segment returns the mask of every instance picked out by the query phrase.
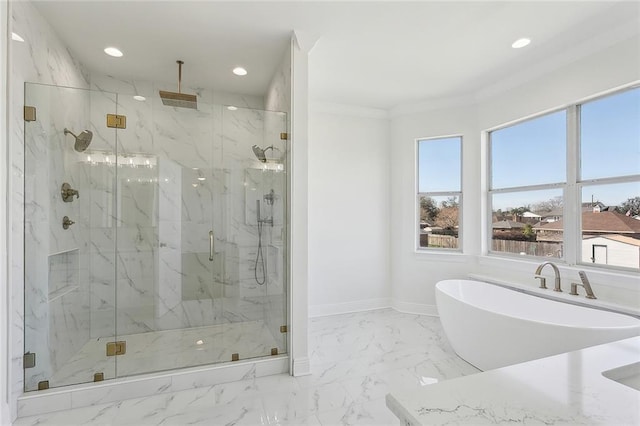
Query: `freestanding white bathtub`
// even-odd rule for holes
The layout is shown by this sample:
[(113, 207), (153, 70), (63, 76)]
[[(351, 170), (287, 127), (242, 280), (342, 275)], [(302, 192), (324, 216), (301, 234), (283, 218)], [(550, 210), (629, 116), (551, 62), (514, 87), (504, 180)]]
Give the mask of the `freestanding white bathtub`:
[(436, 283), (436, 303), (444, 331), (455, 352), (463, 359), (483, 371), (492, 369), (640, 335), (640, 320), (626, 315), (583, 307), (542, 298), (479, 281), (465, 280), (446, 280)]

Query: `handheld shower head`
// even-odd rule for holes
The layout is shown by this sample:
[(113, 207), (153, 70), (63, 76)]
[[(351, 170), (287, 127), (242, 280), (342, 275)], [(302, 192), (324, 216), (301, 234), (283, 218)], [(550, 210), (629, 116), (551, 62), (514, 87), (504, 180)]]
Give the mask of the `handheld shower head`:
[(74, 149), (78, 152), (83, 152), (87, 149), (91, 142), (93, 134), (90, 130), (84, 130), (77, 136), (72, 132), (65, 127), (64, 131), (64, 135), (71, 134), (75, 139)]

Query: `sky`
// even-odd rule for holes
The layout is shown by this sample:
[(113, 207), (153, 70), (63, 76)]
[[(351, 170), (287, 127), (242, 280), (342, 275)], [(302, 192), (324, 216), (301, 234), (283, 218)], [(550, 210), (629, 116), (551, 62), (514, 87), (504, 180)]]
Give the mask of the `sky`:
[[(587, 181), (592, 179), (621, 176), (640, 175), (640, 87), (583, 104), (580, 108), (580, 156), (581, 180)], [(562, 110), (492, 132), (491, 137), (492, 170), (491, 188), (501, 188), (566, 182), (566, 111)], [(443, 139), (419, 141), (419, 192), (460, 191), (460, 138), (443, 138)], [(640, 182), (604, 185), (589, 185), (586, 181), (582, 190), (583, 202), (600, 201), (606, 205), (618, 205), (629, 198), (640, 196)], [(562, 194), (561, 189), (504, 194), (496, 194), (493, 201), (493, 210), (534, 204)]]

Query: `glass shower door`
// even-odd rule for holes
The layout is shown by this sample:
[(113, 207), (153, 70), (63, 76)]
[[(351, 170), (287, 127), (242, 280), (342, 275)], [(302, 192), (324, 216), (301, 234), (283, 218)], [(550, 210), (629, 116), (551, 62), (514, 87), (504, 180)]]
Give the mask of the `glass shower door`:
[(217, 203), (214, 199), (213, 158), (213, 126), (212, 106), (200, 101), (197, 110), (167, 106), (157, 97), (149, 97), (143, 102), (121, 96), (121, 109), (128, 112), (128, 128), (119, 132), (118, 141), (119, 159), (118, 194), (118, 299), (117, 326), (118, 340), (126, 342), (126, 354), (117, 359), (117, 376), (122, 377), (153, 372), (215, 363), (220, 346), (212, 342), (213, 336), (221, 334), (215, 327), (221, 320), (221, 298), (214, 279), (216, 275), (215, 236), (212, 220)]
[(115, 377), (115, 358), (106, 356), (106, 343), (113, 340), (115, 333), (115, 256), (114, 166), (116, 130), (106, 128), (106, 114), (117, 114), (117, 94), (27, 83), (25, 87), (25, 155), (24, 191), (25, 207), (25, 356), (24, 361), (25, 391), (75, 384)]

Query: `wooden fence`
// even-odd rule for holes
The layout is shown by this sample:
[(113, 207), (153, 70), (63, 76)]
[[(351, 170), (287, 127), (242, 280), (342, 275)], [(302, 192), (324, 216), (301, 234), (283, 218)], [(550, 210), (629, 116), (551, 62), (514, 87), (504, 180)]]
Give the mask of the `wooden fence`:
[(427, 234), (420, 234), (420, 247), (445, 248), (458, 248), (458, 238), (454, 236), (445, 235)]
[(524, 253), (528, 255), (562, 258), (563, 244), (559, 243), (539, 242), (520, 241), (510, 240), (492, 239), (492, 251), (513, 253), (517, 254)]
[[(536, 256), (561, 258), (563, 249), (562, 243), (536, 242), (510, 240), (492, 239), (492, 250), (498, 252), (503, 252), (519, 254), (523, 253)], [(420, 234), (420, 247), (445, 248), (458, 248), (458, 238), (454, 236), (431, 234)]]

